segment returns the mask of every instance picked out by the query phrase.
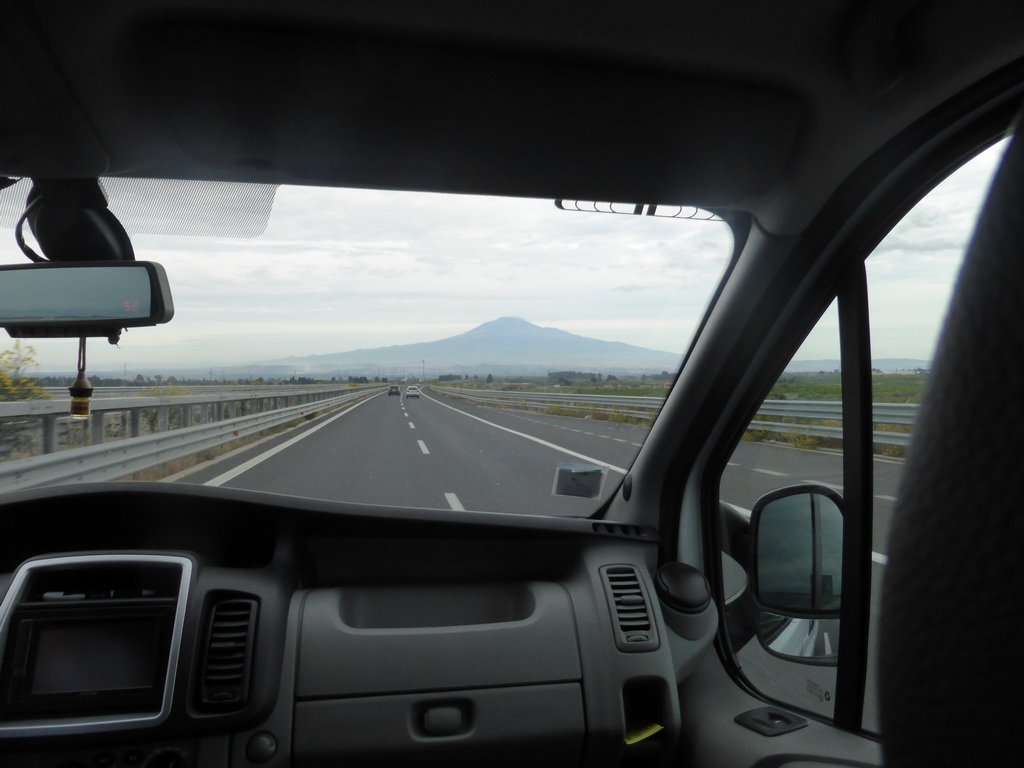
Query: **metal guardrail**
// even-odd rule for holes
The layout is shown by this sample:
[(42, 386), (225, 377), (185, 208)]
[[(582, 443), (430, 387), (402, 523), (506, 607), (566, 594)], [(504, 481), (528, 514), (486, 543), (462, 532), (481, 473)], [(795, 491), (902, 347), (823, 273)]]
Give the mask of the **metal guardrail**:
[[(109, 442), (108, 424), (114, 416), (128, 415), (127, 435), (132, 438), (143, 436), (143, 413), (155, 414), (154, 432), (167, 432), (171, 427), (171, 414), (177, 412), (180, 427), (275, 410), (291, 406), (310, 404), (350, 394), (354, 391), (382, 390), (382, 384), (353, 387), (345, 385), (293, 387), (251, 387), (241, 388), (221, 387), (208, 394), (111, 397), (93, 401), (87, 427), (92, 445)], [(68, 413), (68, 397), (65, 389), (62, 398), (7, 402), (0, 402), (0, 423), (39, 421), (41, 431), (41, 452), (47, 455), (61, 450), (60, 435), (72, 421)]]
[[(664, 397), (622, 397), (611, 395), (590, 395), (480, 390), (470, 390), (432, 385), (434, 391), (480, 404), (511, 407), (544, 408), (555, 406), (572, 410), (610, 412), (642, 417), (654, 415), (664, 403)], [(835, 401), (812, 401), (766, 400), (757, 413), (758, 417), (770, 416), (779, 418), (842, 422), (842, 403)], [(749, 428), (780, 434), (796, 433), (819, 437), (842, 438), (842, 426), (771, 421), (755, 418)], [(919, 405), (879, 403), (873, 405), (873, 424), (912, 426), (916, 419)], [(876, 444), (905, 446), (909, 444), (913, 432), (874, 430), (872, 439)]]
[[(92, 398), (94, 400), (124, 397), (137, 397), (154, 390), (167, 389), (185, 390), (194, 395), (241, 394), (260, 394), (270, 392), (282, 394), (299, 392), (313, 388), (338, 390), (347, 388), (347, 383), (334, 382), (328, 385), (270, 384), (259, 385), (255, 384), (208, 384), (204, 385), (184, 384), (169, 384), (165, 382), (159, 384), (94, 387)], [(66, 399), (68, 395), (68, 387), (44, 387), (42, 391), (52, 398)]]
[(383, 391), (382, 387), (369, 387), (315, 401), (158, 433), (0, 463), (0, 486), (8, 491), (71, 482), (112, 480), (200, 452), (305, 417), (313, 404), (319, 409), (354, 403)]

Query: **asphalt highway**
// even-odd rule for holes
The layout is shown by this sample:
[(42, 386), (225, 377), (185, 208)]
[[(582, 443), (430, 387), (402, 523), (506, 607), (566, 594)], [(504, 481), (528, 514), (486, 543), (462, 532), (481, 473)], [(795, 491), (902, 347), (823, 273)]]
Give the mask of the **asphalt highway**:
[[(607, 498), (627, 471), (647, 434), (645, 427), (492, 408), (438, 395), (427, 388), (419, 399), (383, 394), (199, 468), (180, 481), (263, 490), (282, 494), (374, 504), (547, 515), (589, 515), (600, 503), (592, 499), (552, 495), (556, 468), (569, 464), (607, 467), (601, 501)], [(842, 459), (838, 453), (801, 450), (778, 444), (740, 442), (721, 480), (720, 499), (748, 511), (763, 493), (795, 483), (820, 483), (842, 491)], [(875, 458), (875, 551), (882, 555), (902, 465), (899, 460)]]
[[(441, 396), (427, 388), (419, 399), (379, 395), (209, 463), (181, 477), (177, 481), (262, 490), (282, 494), (371, 504), (544, 515), (589, 515), (614, 491), (648, 434), (645, 427), (492, 408)], [(747, 512), (761, 495), (777, 488), (800, 483), (819, 483), (842, 491), (842, 457), (838, 453), (802, 450), (779, 444), (741, 442), (721, 478), (719, 498)], [(750, 680), (771, 694), (827, 716), (831, 712), (834, 668), (795, 666), (804, 674), (793, 675), (794, 666), (768, 655), (754, 639), (738, 652)], [(875, 524), (872, 581), (872, 618), (877, 610), (877, 595), (885, 569), (885, 538), (903, 464), (900, 460), (875, 458)], [(600, 500), (552, 495), (556, 467), (567, 464), (605, 466), (606, 478)], [(865, 726), (873, 728), (877, 720), (874, 675), (869, 675)], [(872, 665), (874, 669), (874, 621), (872, 621)]]

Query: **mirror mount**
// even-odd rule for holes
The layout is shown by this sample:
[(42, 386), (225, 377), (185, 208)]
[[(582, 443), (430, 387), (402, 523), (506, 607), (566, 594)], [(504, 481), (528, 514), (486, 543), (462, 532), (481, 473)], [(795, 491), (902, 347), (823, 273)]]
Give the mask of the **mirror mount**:
[[(23, 253), (33, 262), (133, 261), (135, 257), (130, 239), (124, 227), (110, 210), (97, 178), (81, 179), (34, 179), (26, 200), (26, 208), (15, 229), (16, 241)], [(22, 228), (26, 220), (43, 254), (36, 253), (24, 240)]]

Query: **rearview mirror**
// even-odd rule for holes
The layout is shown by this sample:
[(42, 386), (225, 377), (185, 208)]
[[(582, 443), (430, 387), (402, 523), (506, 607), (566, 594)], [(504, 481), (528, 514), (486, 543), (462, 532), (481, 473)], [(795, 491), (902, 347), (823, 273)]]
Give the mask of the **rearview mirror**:
[(842, 574), (843, 519), (840, 494), (824, 486), (805, 485), (787, 488), (768, 494), (757, 501), (751, 515), (753, 550), (751, 560), (751, 589), (758, 609), (757, 632), (761, 644), (772, 653), (794, 660), (816, 663), (835, 663), (838, 653)]
[(124, 328), (151, 326), (168, 322), (175, 313), (165, 270), (157, 263), (130, 261), (52, 263), (51, 262), (0, 266), (0, 324), (12, 338), (107, 336)]

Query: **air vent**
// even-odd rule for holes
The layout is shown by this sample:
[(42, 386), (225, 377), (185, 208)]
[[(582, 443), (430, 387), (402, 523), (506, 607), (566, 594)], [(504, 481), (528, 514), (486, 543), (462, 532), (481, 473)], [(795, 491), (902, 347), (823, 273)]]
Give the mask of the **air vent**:
[(639, 571), (632, 565), (613, 565), (600, 568), (612, 617), (615, 624), (615, 638), (617, 647), (623, 652), (640, 652), (654, 650), (659, 646), (657, 632), (651, 612), (647, 592)]
[(592, 526), (593, 532), (632, 537), (641, 537), (648, 538), (650, 533), (642, 526), (615, 523), (593, 522)]
[(243, 708), (247, 701), (258, 604), (252, 599), (231, 599), (216, 603), (211, 611), (202, 666), (199, 703), (203, 708), (221, 710)]

